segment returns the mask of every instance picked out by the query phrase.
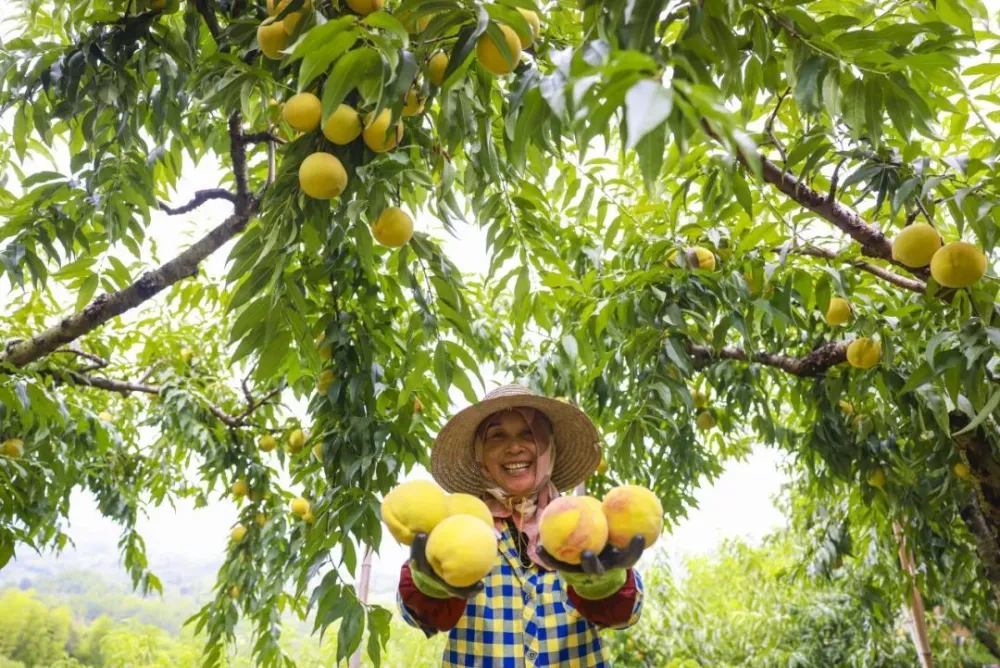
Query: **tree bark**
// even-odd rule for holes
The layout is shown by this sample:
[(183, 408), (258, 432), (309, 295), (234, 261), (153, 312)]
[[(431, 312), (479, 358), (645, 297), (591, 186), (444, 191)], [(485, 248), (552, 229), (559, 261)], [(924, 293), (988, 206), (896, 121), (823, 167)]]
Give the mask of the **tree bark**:
[(197, 275), (199, 264), (245, 228), (248, 222), (255, 212), (255, 205), (242, 213), (235, 213), (182, 253), (153, 271), (145, 273), (136, 281), (122, 290), (98, 296), (80, 312), (65, 318), (56, 325), (43, 331), (29, 339), (11, 343), (0, 354), (0, 364), (5, 363), (20, 367), (39, 359), (59, 348), (92, 331), (113, 318), (139, 305), (180, 280)]
[(717, 359), (728, 359), (755, 363), (780, 369), (790, 374), (802, 377), (818, 376), (830, 367), (846, 361), (846, 352), (849, 342), (833, 342), (822, 345), (804, 356), (798, 357), (775, 353), (759, 352), (749, 353), (742, 349), (731, 347), (713, 350), (707, 346), (689, 343), (687, 348), (690, 355), (694, 358), (696, 366), (702, 367)]
[[(760, 153), (756, 157), (760, 164), (763, 180), (772, 185), (791, 199), (819, 216), (839, 229), (860, 244), (863, 255), (892, 263), (909, 273), (923, 280), (929, 276), (928, 268), (911, 268), (896, 262), (892, 258), (892, 244), (889, 238), (876, 227), (868, 223), (855, 211), (837, 200), (834, 192), (823, 194), (805, 184), (794, 174), (786, 171)], [(708, 121), (703, 118), (702, 127), (709, 136), (721, 143), (725, 143)], [(736, 150), (737, 158), (746, 165), (751, 161), (744, 152)]]
[[(966, 433), (954, 435), (953, 439), (961, 457), (968, 467), (972, 478), (970, 482), (973, 489), (973, 497), (961, 514), (975, 540), (977, 551), (996, 598), (1000, 602), (1000, 464), (994, 456), (994, 448), (985, 429), (981, 427)], [(953, 434), (967, 427), (972, 420), (963, 413), (954, 410), (949, 416), (949, 424)]]

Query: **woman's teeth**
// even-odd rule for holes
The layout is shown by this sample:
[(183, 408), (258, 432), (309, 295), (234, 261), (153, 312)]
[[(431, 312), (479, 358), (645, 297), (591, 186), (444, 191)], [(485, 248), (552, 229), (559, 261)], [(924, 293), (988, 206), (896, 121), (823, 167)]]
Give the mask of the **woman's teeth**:
[(502, 468), (509, 473), (518, 473), (526, 470), (530, 467), (530, 463), (512, 463), (502, 465)]

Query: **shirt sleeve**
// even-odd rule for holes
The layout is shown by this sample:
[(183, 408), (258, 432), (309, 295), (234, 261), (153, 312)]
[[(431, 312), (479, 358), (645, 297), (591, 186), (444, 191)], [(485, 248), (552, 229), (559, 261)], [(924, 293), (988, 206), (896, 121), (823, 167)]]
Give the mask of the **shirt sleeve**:
[(585, 619), (598, 626), (619, 629), (624, 629), (636, 623), (640, 617), (644, 594), (641, 581), (638, 572), (633, 569), (628, 569), (626, 583), (614, 594), (606, 598), (597, 600), (590, 600), (579, 597), (571, 586), (567, 588), (567, 595), (570, 602)]
[(467, 601), (460, 598), (441, 599), (428, 596), (419, 590), (413, 581), (408, 562), (402, 565), (397, 599), (402, 617), (409, 625), (421, 629), (428, 638), (439, 632), (449, 630), (455, 626), (465, 612)]

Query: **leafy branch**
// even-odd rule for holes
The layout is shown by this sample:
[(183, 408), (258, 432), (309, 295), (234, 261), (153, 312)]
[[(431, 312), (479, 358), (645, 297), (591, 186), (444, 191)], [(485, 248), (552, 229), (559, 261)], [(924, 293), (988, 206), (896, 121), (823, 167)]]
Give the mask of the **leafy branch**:
[(10, 342), (0, 354), (0, 363), (20, 367), (37, 360), (99, 327), (113, 318), (136, 307), (182, 279), (196, 276), (200, 263), (245, 229), (250, 220), (256, 215), (260, 201), (252, 196), (249, 188), (246, 155), (246, 140), (242, 132), (240, 113), (235, 111), (229, 118), (230, 154), (237, 188), (234, 213), (183, 252), (154, 270), (145, 273), (129, 286), (115, 292), (100, 295), (79, 312), (63, 319), (57, 324), (25, 340)]
[[(863, 261), (851, 259), (843, 259), (843, 261), (850, 265), (874, 275), (900, 288), (922, 294), (926, 292), (926, 282), (901, 276), (876, 265)], [(795, 248), (797, 254), (832, 260), (837, 260), (841, 259), (836, 252), (812, 246)]]
[[(161, 395), (164, 386), (146, 383), (143, 378), (138, 381), (120, 380), (68, 370), (43, 369), (40, 373), (52, 377), (56, 383), (67, 383), (106, 390), (123, 394), (129, 394), (135, 392), (153, 395)], [(248, 398), (248, 405), (241, 413), (234, 415), (229, 414), (216, 404), (203, 398), (206, 405), (213, 414), (226, 425), (234, 428), (248, 426), (246, 420), (257, 410), (268, 403), (285, 388), (281, 384), (259, 399)]]

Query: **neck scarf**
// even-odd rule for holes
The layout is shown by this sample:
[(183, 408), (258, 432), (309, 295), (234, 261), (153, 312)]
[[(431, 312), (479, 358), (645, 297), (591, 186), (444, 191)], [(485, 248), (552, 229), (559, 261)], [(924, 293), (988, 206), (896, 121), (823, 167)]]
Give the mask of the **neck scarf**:
[[(550, 570), (535, 554), (539, 533), (539, 518), (547, 504), (560, 495), (550, 479), (555, 463), (555, 445), (550, 423), (543, 413), (535, 409), (526, 407), (510, 408), (521, 415), (531, 430), (536, 447), (535, 477), (531, 492), (525, 496), (512, 495), (499, 486), (483, 466), (482, 473), (487, 484), (488, 498), (483, 499), (494, 518), (496, 528), (502, 531), (508, 517), (528, 540), (527, 550), (529, 559), (544, 570)], [(476, 431), (474, 443), (477, 460), (482, 463), (485, 438), (491, 419), (487, 417)]]

